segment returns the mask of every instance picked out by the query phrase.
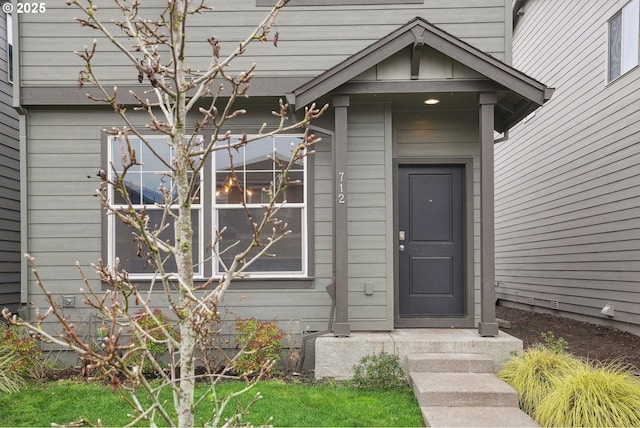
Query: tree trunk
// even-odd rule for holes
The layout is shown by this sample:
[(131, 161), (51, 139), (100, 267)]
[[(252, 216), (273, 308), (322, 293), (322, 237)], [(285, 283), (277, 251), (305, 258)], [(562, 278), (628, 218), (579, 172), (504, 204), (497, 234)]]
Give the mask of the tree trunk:
[(194, 291), (194, 281), (193, 274), (194, 270), (193, 261), (192, 235), (190, 186), (188, 172), (188, 150), (185, 146), (184, 121), (176, 125), (180, 128), (174, 135), (176, 150), (176, 162), (179, 166), (176, 170), (176, 182), (178, 197), (178, 216), (174, 222), (176, 243), (175, 250), (175, 258), (177, 265), (180, 293), (178, 313), (180, 328), (180, 386), (179, 427), (192, 427), (194, 423), (194, 409), (195, 365), (194, 358), (198, 335), (192, 314), (193, 309), (193, 303), (190, 297)]
[(196, 346), (196, 333), (192, 325), (188, 320), (184, 320), (181, 325), (180, 360), (180, 383), (179, 394), (178, 427), (194, 427), (194, 406), (195, 400), (194, 396), (195, 382), (195, 367), (193, 353)]
[(178, 204), (178, 216), (175, 220), (175, 258), (177, 265), (180, 292), (178, 314), (180, 329), (180, 377), (178, 419), (179, 427), (194, 427), (195, 351), (197, 346), (198, 332), (193, 317), (193, 303), (190, 297), (194, 291), (193, 241), (193, 229), (191, 219), (191, 203), (189, 169), (190, 171), (190, 149), (185, 140), (186, 108), (184, 62), (184, 37), (187, 2), (178, 0), (173, 2), (171, 13), (171, 31), (176, 95), (173, 106), (175, 110), (175, 122), (172, 127), (172, 142), (175, 152), (174, 167)]

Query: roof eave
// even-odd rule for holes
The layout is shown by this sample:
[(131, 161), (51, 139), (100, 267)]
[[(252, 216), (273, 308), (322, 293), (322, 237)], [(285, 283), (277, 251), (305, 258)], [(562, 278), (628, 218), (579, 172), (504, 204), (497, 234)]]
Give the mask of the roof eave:
[(416, 17), (403, 26), (299, 87), (288, 95), (289, 103), (299, 109), (327, 94), (404, 48), (416, 42), (423, 43), (505, 87), (536, 106), (541, 106), (551, 97), (553, 90), (532, 78), (431, 24), (420, 17)]

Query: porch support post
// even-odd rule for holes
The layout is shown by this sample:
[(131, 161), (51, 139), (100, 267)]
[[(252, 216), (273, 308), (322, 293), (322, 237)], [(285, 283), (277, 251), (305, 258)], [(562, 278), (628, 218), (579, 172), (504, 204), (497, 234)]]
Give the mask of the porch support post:
[(497, 101), (497, 93), (480, 93), (478, 98), (479, 108), (479, 119), (481, 151), (481, 256), (481, 320), (479, 324), (479, 335), (484, 336), (498, 336), (499, 331), (495, 311), (495, 252), (494, 229), (494, 108)]
[(348, 198), (347, 185), (347, 158), (348, 154), (347, 145), (347, 135), (348, 129), (347, 120), (349, 101), (349, 95), (337, 95), (332, 99), (335, 112), (335, 132), (333, 143), (334, 190), (333, 215), (333, 261), (336, 291), (336, 319), (333, 325), (334, 336), (350, 336), (350, 327), (348, 315), (348, 219), (347, 202)]

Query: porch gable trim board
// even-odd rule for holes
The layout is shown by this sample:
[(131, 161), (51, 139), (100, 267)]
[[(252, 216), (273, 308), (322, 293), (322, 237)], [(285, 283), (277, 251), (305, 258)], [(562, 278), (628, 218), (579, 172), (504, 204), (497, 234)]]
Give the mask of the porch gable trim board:
[[(503, 131), (507, 125), (515, 123), (549, 99), (552, 93), (552, 89), (519, 71), (431, 24), (422, 18), (416, 17), (405, 25), (299, 87), (287, 96), (297, 110), (335, 90), (404, 48), (412, 45), (412, 76), (418, 72), (418, 66), (416, 60), (424, 45), (428, 46), (479, 73), (517, 96), (520, 108), (511, 115), (499, 116), (504, 123), (496, 123), (496, 130)], [(412, 79), (407, 83), (415, 83), (418, 79)], [(516, 103), (512, 100), (508, 100), (510, 106)], [(455, 85), (457, 81), (455, 80), (450, 84)]]

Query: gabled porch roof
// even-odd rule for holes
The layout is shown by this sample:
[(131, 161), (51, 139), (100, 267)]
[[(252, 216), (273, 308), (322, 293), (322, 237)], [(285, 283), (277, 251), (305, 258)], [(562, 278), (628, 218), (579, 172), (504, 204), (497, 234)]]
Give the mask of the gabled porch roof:
[[(472, 92), (496, 92), (498, 96), (495, 115), (495, 130), (502, 132), (517, 123), (548, 100), (553, 93), (553, 89), (548, 87), (523, 73), (442, 30), (420, 17), (416, 17), (398, 29), (299, 87), (288, 95), (288, 101), (298, 109), (330, 93), (338, 94), (369, 93)], [(419, 80), (420, 55), (425, 45), (454, 60), (485, 77), (485, 79), (475, 79)], [(378, 81), (352, 81), (356, 77), (411, 45), (411, 80)]]

